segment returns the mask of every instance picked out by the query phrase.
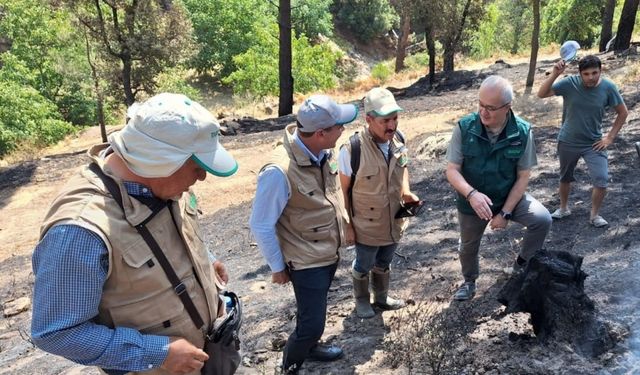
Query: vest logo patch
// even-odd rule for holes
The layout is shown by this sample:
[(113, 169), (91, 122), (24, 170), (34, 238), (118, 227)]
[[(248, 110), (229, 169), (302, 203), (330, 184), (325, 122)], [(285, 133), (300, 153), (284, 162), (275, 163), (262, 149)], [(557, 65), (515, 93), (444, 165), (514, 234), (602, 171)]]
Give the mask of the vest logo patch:
[(406, 154), (402, 154), (398, 160), (398, 165), (401, 167), (405, 167), (408, 163), (408, 157)]
[(191, 193), (189, 201), (189, 206), (193, 209), (195, 210), (197, 207), (197, 199), (195, 195)]
[(334, 174), (338, 171), (338, 165), (336, 161), (331, 161), (329, 164), (330, 171), (333, 175)]
[(514, 158), (515, 157), (520, 157), (522, 153), (522, 150), (519, 148), (507, 148), (505, 151), (505, 156), (508, 157)]

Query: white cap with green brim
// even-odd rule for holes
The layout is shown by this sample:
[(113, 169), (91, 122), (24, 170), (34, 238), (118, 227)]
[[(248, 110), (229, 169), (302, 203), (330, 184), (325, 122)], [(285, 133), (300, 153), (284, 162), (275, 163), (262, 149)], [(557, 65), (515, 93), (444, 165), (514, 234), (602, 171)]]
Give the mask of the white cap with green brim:
[(127, 115), (131, 118), (122, 130), (111, 135), (109, 141), (115, 152), (122, 157), (132, 171), (143, 178), (167, 177), (173, 174), (191, 157), (199, 166), (215, 176), (225, 177), (234, 174), (238, 168), (238, 164), (219, 142), (220, 126), (211, 113), (199, 104), (180, 94), (162, 93), (149, 99)]
[(397, 104), (393, 95), (388, 89), (377, 87), (370, 90), (366, 95), (364, 99), (364, 106), (365, 114), (373, 114), (376, 116), (386, 116), (396, 112), (403, 111), (403, 109)]

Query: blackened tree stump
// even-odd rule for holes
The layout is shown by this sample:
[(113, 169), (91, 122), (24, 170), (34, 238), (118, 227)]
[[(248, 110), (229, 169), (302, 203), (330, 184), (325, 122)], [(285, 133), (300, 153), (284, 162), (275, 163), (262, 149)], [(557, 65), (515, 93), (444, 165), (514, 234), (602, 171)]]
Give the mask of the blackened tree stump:
[(534, 333), (540, 340), (555, 339), (569, 342), (581, 354), (594, 357), (606, 352), (616, 344), (607, 325), (598, 319), (594, 303), (584, 292), (584, 281), (587, 275), (581, 268), (583, 258), (561, 251), (548, 251), (542, 250), (530, 260), (523, 271), (513, 274), (498, 294), (498, 301), (507, 307), (505, 313), (525, 312), (530, 313)]

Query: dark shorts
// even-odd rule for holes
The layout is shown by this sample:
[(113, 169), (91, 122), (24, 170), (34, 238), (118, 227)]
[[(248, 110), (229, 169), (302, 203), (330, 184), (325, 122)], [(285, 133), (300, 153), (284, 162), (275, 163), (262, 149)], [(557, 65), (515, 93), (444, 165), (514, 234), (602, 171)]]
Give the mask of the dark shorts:
[(590, 146), (575, 146), (559, 141), (557, 151), (560, 163), (560, 182), (571, 182), (575, 181), (574, 174), (574, 170), (579, 159), (582, 158), (587, 166), (589, 175), (593, 186), (600, 188), (606, 188), (608, 183), (608, 166), (607, 151), (596, 151)]

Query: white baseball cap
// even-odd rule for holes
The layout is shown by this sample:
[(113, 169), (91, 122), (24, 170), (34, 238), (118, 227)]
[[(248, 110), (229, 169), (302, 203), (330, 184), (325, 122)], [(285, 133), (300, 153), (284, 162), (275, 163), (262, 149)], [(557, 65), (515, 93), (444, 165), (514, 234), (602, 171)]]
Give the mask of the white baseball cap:
[(570, 40), (563, 43), (560, 49), (560, 55), (563, 60), (567, 62), (569, 62), (575, 59), (577, 55), (578, 50), (581, 48), (578, 42), (571, 40)]
[(300, 131), (310, 133), (322, 129), (328, 128), (335, 125), (345, 125), (355, 120), (358, 113), (358, 109), (356, 105), (352, 104), (337, 104), (329, 97), (325, 95), (313, 95), (304, 101), (304, 102), (299, 108), (297, 114), (297, 121), (301, 124)]
[(199, 166), (214, 175), (224, 177), (234, 174), (238, 168), (238, 164), (219, 142), (220, 126), (212, 114), (199, 104), (180, 94), (163, 93), (152, 97), (127, 113), (129, 120), (127, 124), (122, 130), (111, 135), (108, 140), (115, 152), (124, 159), (130, 169), (136, 174), (142, 177), (166, 177), (172, 175), (191, 157)]
[(388, 89), (377, 87), (370, 90), (366, 95), (364, 99), (364, 106), (365, 114), (369, 114), (372, 112), (377, 116), (386, 116), (394, 112), (403, 111), (403, 109), (397, 104), (393, 95)]

